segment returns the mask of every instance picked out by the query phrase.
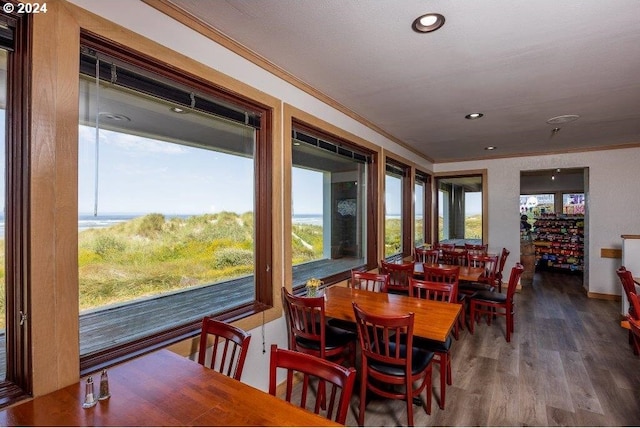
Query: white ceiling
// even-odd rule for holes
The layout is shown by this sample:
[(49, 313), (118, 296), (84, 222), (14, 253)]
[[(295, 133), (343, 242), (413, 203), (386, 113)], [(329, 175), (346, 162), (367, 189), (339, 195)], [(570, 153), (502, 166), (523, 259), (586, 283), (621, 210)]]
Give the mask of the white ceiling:
[[(437, 162), (590, 149), (640, 143), (640, 0), (505, 0), (459, 1), (431, 0), (170, 0), (170, 1), (376, 125), (403, 143)], [(427, 12), (443, 13), (447, 22), (439, 31), (419, 35), (411, 29), (412, 21)], [(560, 125), (546, 124), (548, 118), (569, 114), (581, 115), (577, 121)], [(464, 115), (480, 111), (486, 116), (477, 120), (465, 120)], [(483, 150), (489, 145), (498, 147), (493, 151)], [(554, 134), (551, 130), (557, 126), (562, 129)]]

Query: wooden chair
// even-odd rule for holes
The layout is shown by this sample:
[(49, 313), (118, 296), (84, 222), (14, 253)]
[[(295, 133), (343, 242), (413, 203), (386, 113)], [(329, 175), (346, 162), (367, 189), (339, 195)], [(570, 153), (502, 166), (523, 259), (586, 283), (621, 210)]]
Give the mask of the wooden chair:
[(387, 289), (389, 293), (409, 295), (409, 279), (413, 277), (414, 267), (414, 262), (404, 263), (389, 263), (382, 259), (380, 273), (389, 275), (389, 283)]
[(476, 244), (464, 243), (464, 248), (469, 251), (477, 252), (486, 254), (488, 251), (488, 244)]
[(483, 315), (486, 315), (488, 324), (490, 325), (492, 317), (498, 315), (506, 317), (506, 341), (510, 343), (510, 336), (514, 331), (514, 319), (515, 309), (514, 296), (517, 285), (524, 269), (522, 265), (518, 263), (512, 268), (506, 294), (489, 291), (480, 291), (470, 298), (470, 331), (473, 335), (474, 329), (474, 322)]
[(355, 342), (356, 338), (354, 333), (328, 325), (325, 315), (325, 303), (324, 296), (313, 298), (293, 296), (285, 287), (281, 287), (281, 294), (289, 336), (289, 349), (313, 355), (320, 358), (340, 363), (347, 361), (353, 366), (355, 357)]
[[(629, 323), (630, 331), (632, 338), (632, 344), (634, 351), (635, 356), (640, 354), (640, 317), (633, 317), (630, 315), (632, 311), (630, 309), (627, 319)], [(633, 312), (636, 314), (640, 314), (640, 297), (635, 292), (630, 294), (630, 308), (633, 308)]]
[(434, 263), (434, 264), (439, 262), (440, 255), (440, 251), (436, 249), (427, 249), (423, 247), (416, 247), (414, 251), (414, 261), (422, 263)]
[(439, 242), (434, 244), (434, 249), (451, 251), (455, 250), (455, 244), (447, 243), (441, 243)]
[[(293, 380), (294, 376), (301, 376), (302, 389), (299, 402), (294, 404), (341, 424), (345, 424), (356, 376), (356, 370), (352, 368), (346, 368), (340, 365), (309, 354), (282, 349), (278, 349), (276, 344), (271, 344), (269, 380), (269, 393), (275, 396), (277, 385), (277, 368), (285, 369), (287, 373), (285, 398), (286, 402), (292, 402)], [(315, 403), (309, 393), (311, 384), (317, 379), (317, 385), (324, 385), (326, 396), (322, 397), (319, 393), (315, 393)], [(310, 405), (306, 403), (309, 397)]]
[[(629, 304), (628, 317), (635, 319), (640, 319), (640, 313), (636, 311), (631, 302), (631, 295), (636, 293), (635, 283), (632, 272), (628, 270), (622, 265), (616, 272), (622, 284), (625, 295)], [(640, 345), (636, 341), (632, 331), (630, 329), (629, 334), (629, 343), (633, 348), (634, 354), (638, 355), (640, 352)]]
[(454, 337), (459, 340), (459, 330), (464, 328), (466, 315), (465, 304), (467, 295), (459, 292), (459, 274), (460, 266), (442, 268), (423, 264), (423, 268), (424, 274), (422, 280), (450, 284), (453, 286), (452, 297), (452, 302), (463, 305), (463, 309), (460, 313), (458, 320), (454, 329)]
[[(415, 346), (429, 351), (435, 354), (434, 362), (438, 363), (440, 372), (440, 397), (439, 404), (440, 408), (444, 410), (445, 406), (446, 384), (452, 385), (452, 376), (450, 352), (452, 341), (450, 335), (445, 342), (415, 337), (414, 342)], [(453, 302), (454, 290), (453, 284), (441, 282), (437, 282), (412, 279), (410, 283), (411, 296), (426, 299), (449, 303)]]
[(477, 282), (461, 282), (459, 285), (460, 292), (468, 295), (472, 295), (479, 291), (492, 291), (495, 289), (496, 281), (496, 275), (498, 263), (498, 255), (491, 255), (468, 254), (467, 257), (467, 265), (470, 267), (476, 267), (483, 268), (484, 272), (480, 277)]
[[(202, 324), (202, 328), (200, 336), (198, 363), (237, 380), (241, 379), (243, 368), (250, 342), (251, 335), (238, 327), (216, 320), (210, 317), (204, 317)], [(213, 344), (211, 353), (207, 356), (208, 340), (213, 337)]]
[(351, 270), (351, 280), (349, 284), (351, 288), (377, 292), (387, 292), (389, 281), (389, 275), (387, 274), (374, 273), (370, 272), (357, 271)]
[[(367, 389), (382, 397), (403, 400), (407, 402), (407, 411), (408, 425), (413, 427), (413, 399), (419, 397), (422, 391), (426, 390), (426, 405), (425, 410), (427, 414), (431, 414), (431, 399), (432, 361), (434, 354), (414, 346), (413, 339), (414, 313), (392, 316), (374, 315), (363, 310), (354, 301), (353, 305), (361, 350), (361, 375), (360, 408), (358, 422), (359, 426), (364, 426), (364, 421)], [(400, 391), (393, 391), (393, 386), (405, 387)], [(418, 387), (414, 389), (413, 382), (418, 382)]]
[(496, 270), (496, 283), (498, 286), (498, 292), (502, 293), (502, 288), (503, 272), (507, 259), (510, 253), (510, 251), (505, 248), (503, 248), (500, 256), (498, 262), (498, 266)]
[(464, 266), (467, 264), (467, 260), (468, 250), (442, 250), (442, 260), (444, 264), (459, 266)]

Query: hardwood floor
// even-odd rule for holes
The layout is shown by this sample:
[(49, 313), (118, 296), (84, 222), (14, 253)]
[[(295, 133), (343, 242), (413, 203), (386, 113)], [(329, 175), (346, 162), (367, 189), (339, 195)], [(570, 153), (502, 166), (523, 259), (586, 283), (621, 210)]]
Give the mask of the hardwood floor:
[[(434, 366), (432, 415), (427, 415), (419, 406), (414, 406), (414, 423), (418, 426), (640, 426), (640, 358), (633, 355), (626, 331), (619, 326), (620, 302), (589, 299), (583, 290), (580, 275), (544, 272), (535, 274), (534, 284), (516, 295), (515, 331), (509, 344), (505, 341), (505, 317), (500, 317), (489, 326), (482, 322), (472, 335), (465, 329), (452, 348), (453, 368), (453, 384), (447, 388), (446, 410), (440, 410), (436, 401), (439, 396), (439, 370)], [(379, 399), (374, 397), (367, 406), (365, 421), (366, 426), (394, 426), (407, 424), (405, 402)], [(359, 398), (355, 393), (346, 425), (356, 426)]]

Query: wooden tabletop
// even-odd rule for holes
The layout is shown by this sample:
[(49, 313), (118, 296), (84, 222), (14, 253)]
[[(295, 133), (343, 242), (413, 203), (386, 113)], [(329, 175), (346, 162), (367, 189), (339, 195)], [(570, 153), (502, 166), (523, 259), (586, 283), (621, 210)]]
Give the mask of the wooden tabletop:
[[(477, 281), (484, 272), (483, 268), (478, 267), (460, 266), (459, 276), (459, 280), (464, 281), (473, 282)], [(423, 267), (423, 263), (417, 262), (414, 265), (414, 275), (418, 276), (422, 276), (424, 272)], [(429, 264), (428, 265), (433, 267), (446, 268), (456, 267), (457, 266), (445, 264)]]
[(381, 292), (375, 292), (335, 286), (325, 289), (325, 313), (329, 317), (350, 321), (355, 321), (355, 317), (352, 302), (356, 302), (364, 311), (373, 313), (377, 315), (392, 315), (405, 314), (411, 312), (415, 313), (414, 330), (414, 335), (433, 340), (445, 341), (450, 333), (461, 309), (461, 304), (439, 302), (411, 297)]
[[(161, 350), (111, 368), (108, 372), (111, 397), (88, 409), (81, 408), (84, 397), (84, 381), (18, 405), (0, 412), (0, 426), (233, 426), (339, 426), (334, 422), (304, 410), (262, 391), (206, 368), (186, 358), (167, 350)], [(99, 373), (94, 376), (96, 395), (99, 390)]]

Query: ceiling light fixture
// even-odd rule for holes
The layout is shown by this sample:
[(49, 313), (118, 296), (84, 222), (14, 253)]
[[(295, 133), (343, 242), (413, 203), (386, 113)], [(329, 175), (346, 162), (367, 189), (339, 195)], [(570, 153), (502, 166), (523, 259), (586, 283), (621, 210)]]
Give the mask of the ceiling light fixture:
[(445, 23), (445, 19), (443, 15), (436, 13), (430, 13), (421, 16), (414, 20), (412, 24), (412, 29), (417, 32), (422, 33), (427, 33), (435, 31), (442, 27)]
[(552, 117), (545, 122), (548, 124), (562, 124), (574, 121), (579, 119), (581, 117), (578, 115), (562, 115), (560, 116)]
[(483, 149), (487, 150), (492, 151), (490, 150), (494, 150), (497, 148), (494, 146), (488, 146)]
[(185, 109), (180, 107), (174, 106), (175, 107), (170, 107), (170, 110), (175, 113), (180, 114), (185, 114), (189, 112)]
[(473, 120), (478, 119), (484, 116), (483, 113), (470, 113), (465, 116), (466, 119)]

